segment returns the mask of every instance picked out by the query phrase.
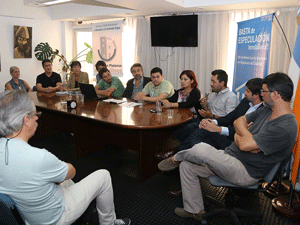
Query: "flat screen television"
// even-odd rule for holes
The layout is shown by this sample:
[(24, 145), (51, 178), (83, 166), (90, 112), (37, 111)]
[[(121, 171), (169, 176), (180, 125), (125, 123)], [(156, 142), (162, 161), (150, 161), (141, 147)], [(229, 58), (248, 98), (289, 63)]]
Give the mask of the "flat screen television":
[(175, 16), (153, 17), (150, 18), (151, 34), (151, 42), (152, 46), (177, 47), (198, 47), (198, 15), (183, 15), (179, 16)]

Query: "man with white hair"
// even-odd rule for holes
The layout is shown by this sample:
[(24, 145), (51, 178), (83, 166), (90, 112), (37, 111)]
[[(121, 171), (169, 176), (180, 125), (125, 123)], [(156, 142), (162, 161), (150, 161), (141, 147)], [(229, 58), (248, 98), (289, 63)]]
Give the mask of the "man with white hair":
[(0, 94), (0, 133), (3, 137), (0, 140), (0, 192), (10, 196), (17, 204), (27, 221), (32, 225), (52, 224), (63, 225), (71, 224), (77, 220), (85, 211), (91, 202), (96, 198), (96, 206), (99, 218), (99, 223), (108, 225), (125, 224), (130, 224), (130, 219), (116, 219), (113, 200), (113, 192), (110, 175), (107, 170), (97, 170), (76, 184), (70, 180), (75, 176), (76, 171), (72, 164), (61, 161), (55, 156), (46, 150), (33, 147), (28, 144), (28, 140), (34, 135), (37, 127), (37, 121), (40, 113), (36, 111), (35, 105), (27, 93), (21, 90), (14, 90)]

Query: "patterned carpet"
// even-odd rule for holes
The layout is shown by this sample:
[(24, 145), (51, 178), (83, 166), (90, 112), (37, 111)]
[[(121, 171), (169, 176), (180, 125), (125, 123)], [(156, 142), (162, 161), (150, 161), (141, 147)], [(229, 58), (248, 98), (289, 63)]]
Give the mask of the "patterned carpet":
[[(77, 173), (74, 179), (75, 182), (80, 180), (90, 173), (98, 169), (106, 169), (110, 171), (113, 183), (115, 207), (118, 218), (127, 217), (132, 220), (132, 225), (185, 225), (202, 224), (192, 219), (184, 219), (177, 216), (174, 212), (175, 208), (183, 206), (181, 197), (174, 197), (167, 195), (167, 191), (180, 188), (180, 180), (178, 170), (167, 173), (159, 172), (142, 184), (138, 183), (138, 154), (133, 151), (107, 146), (103, 149), (99, 149), (99, 151), (80, 159), (73, 158), (73, 139), (71, 135), (67, 133), (62, 133), (52, 137), (35, 140), (30, 142), (31, 145), (45, 148), (54, 154), (62, 160), (72, 163), (75, 166)], [(275, 213), (272, 208), (271, 199), (263, 193), (243, 193), (237, 198), (236, 205), (238, 207), (243, 208), (263, 213), (263, 219), (260, 224), (269, 225), (296, 225), (300, 224), (300, 220), (294, 220), (283, 217)], [(203, 194), (212, 196), (224, 202), (224, 195), (227, 191), (226, 188), (220, 188), (212, 187), (206, 179), (200, 179), (202, 188)], [(227, 217), (215, 217), (208, 220), (208, 225), (226, 225), (231, 223)], [(253, 219), (241, 219), (242, 224), (247, 225), (253, 224)], [(208, 209), (215, 209), (215, 205), (210, 205)]]

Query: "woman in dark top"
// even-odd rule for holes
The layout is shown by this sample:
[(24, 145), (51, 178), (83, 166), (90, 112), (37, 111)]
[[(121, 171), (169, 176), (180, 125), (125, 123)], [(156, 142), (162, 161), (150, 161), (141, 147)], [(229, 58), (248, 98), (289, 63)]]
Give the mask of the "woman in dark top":
[(31, 92), (32, 90), (30, 86), (29, 86), (27, 82), (21, 79), (19, 79), (20, 75), (20, 69), (18, 67), (14, 66), (13, 66), (11, 67), (10, 68), (10, 73), (12, 77), (12, 79), (8, 82), (5, 85), (5, 90), (9, 90), (22, 89), (28, 91), (26, 92)]
[(196, 77), (193, 71), (189, 70), (184, 70), (180, 75), (181, 84), (182, 88), (178, 90), (175, 91), (174, 95), (167, 99), (160, 101), (163, 103), (163, 107), (166, 108), (189, 108), (194, 115), (194, 119), (198, 117), (198, 110), (200, 106), (199, 102), (201, 97), (201, 93), (199, 89), (197, 87), (198, 85)]

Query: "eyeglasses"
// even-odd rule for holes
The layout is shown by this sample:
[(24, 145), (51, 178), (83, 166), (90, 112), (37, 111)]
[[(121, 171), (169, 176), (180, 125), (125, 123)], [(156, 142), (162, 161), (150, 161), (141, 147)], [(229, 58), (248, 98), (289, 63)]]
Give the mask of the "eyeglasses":
[(261, 94), (265, 92), (274, 92), (272, 91), (266, 91), (262, 89), (260, 91)]
[(42, 113), (43, 112), (39, 111), (35, 113), (32, 115), (36, 115), (39, 119), (40, 117)]

